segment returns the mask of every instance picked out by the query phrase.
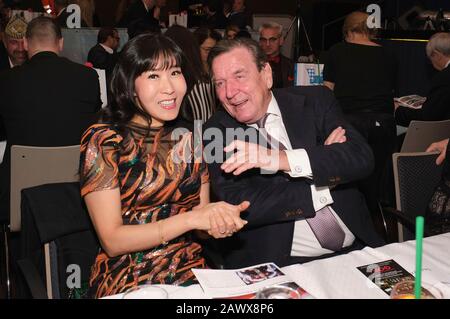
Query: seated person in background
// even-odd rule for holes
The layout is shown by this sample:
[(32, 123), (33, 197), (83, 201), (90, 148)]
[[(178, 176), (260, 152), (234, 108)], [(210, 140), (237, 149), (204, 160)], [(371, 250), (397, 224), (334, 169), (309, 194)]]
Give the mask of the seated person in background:
[[(23, 64), (27, 59), (27, 53), (24, 47), (24, 41), (27, 25), (27, 24), (23, 18), (18, 16), (13, 16), (6, 26), (4, 32), (0, 24), (0, 32), (3, 36), (0, 42), (0, 73), (5, 70), (8, 70), (12, 68)], [(2, 118), (0, 117), (0, 141), (6, 140), (6, 134)]]
[(9, 21), (5, 27), (3, 34), (3, 40), (0, 44), (0, 71), (10, 69), (16, 66), (22, 65), (27, 59), (27, 53), (24, 47), (24, 40), (27, 27), (27, 23), (22, 17), (18, 16), (13, 16)]
[[(301, 87), (285, 88), (272, 91), (272, 70), (257, 42), (249, 39), (222, 40), (210, 52), (209, 61), (218, 97), (226, 111), (219, 109), (204, 126), (205, 157), (208, 163), (213, 192), (222, 200), (236, 204), (248, 199), (251, 205), (244, 215), (249, 223), (245, 229), (231, 238), (220, 242), (225, 268), (238, 268), (266, 262), (274, 262), (280, 266), (317, 259), (360, 248), (364, 245), (375, 246), (383, 243), (375, 232), (362, 195), (350, 183), (369, 175), (373, 165), (372, 153), (362, 136), (343, 119), (336, 100), (328, 89), (321, 87)], [(210, 127), (214, 133), (219, 129), (228, 140), (207, 139)], [(214, 145), (214, 154), (207, 154), (210, 147)], [(223, 164), (219, 158), (227, 159)]]
[(411, 120), (434, 121), (450, 119), (450, 33), (446, 32), (441, 32), (433, 35), (427, 44), (426, 49), (427, 55), (435, 69), (439, 71), (432, 79), (430, 90), (422, 107), (418, 109), (414, 109), (396, 105), (395, 116), (397, 124), (407, 127)]
[(203, 65), (203, 71), (209, 75), (209, 69), (207, 63), (207, 59), (210, 51), (214, 46), (217, 42), (221, 40), (221, 36), (216, 30), (205, 27), (200, 27), (194, 31), (194, 35), (197, 41), (197, 43), (200, 48), (200, 54)]
[(208, 231), (215, 238), (226, 237), (241, 229), (247, 223), (238, 216), (248, 207), (248, 202), (233, 205), (222, 202), (209, 204), (209, 179), (206, 165), (191, 156), (194, 150), (191, 133), (173, 135), (175, 128), (170, 122), (177, 117), (186, 91), (186, 82), (183, 74), (186, 61), (181, 49), (166, 36), (143, 34), (129, 41), (121, 53), (112, 78), (112, 97), (110, 105), (105, 109), (101, 123), (91, 126), (84, 134), (81, 144), (80, 179), (82, 193), (102, 247), (92, 268), (89, 294), (96, 298), (123, 292), (138, 285), (155, 284), (189, 285), (196, 281), (191, 269), (206, 267), (201, 247), (193, 238), (193, 230)]
[(99, 82), (97, 73), (92, 69), (58, 56), (63, 48), (63, 40), (60, 28), (55, 19), (47, 17), (39, 17), (32, 20), (28, 25), (24, 44), (30, 59), (21, 66), (4, 72), (0, 78), (0, 115), (3, 119), (8, 143), (3, 163), (0, 166), (0, 220), (9, 216), (9, 207), (10, 169), (10, 149), (12, 145), (45, 146), (49, 147), (58, 146), (76, 145), (80, 143), (81, 135), (89, 126), (97, 121), (97, 113), (100, 109), (101, 104)]
[(223, 13), (224, 9), (223, 2), (222, 0), (206, 0), (204, 6), (206, 13), (207, 17), (205, 23), (207, 27), (214, 29), (225, 29), (227, 25), (227, 19)]
[(174, 25), (165, 31), (165, 35), (172, 39), (182, 50), (186, 57), (189, 65), (189, 76), (193, 86), (189, 88), (186, 94), (186, 105), (181, 109), (180, 113), (183, 119), (193, 123), (193, 121), (198, 120), (203, 123), (210, 118), (215, 111), (217, 102), (214, 86), (209, 75), (204, 69), (201, 57), (200, 56), (200, 49), (194, 36), (190, 30), (182, 26)]
[(284, 41), (282, 32), (283, 30), (283, 26), (275, 22), (266, 22), (261, 25), (259, 29), (259, 44), (264, 52), (267, 56), (273, 72), (273, 82), (274, 80), (273, 88), (289, 87), (294, 85), (294, 64), (292, 60), (282, 55), (280, 51)]
[(120, 44), (120, 38), (117, 29), (109, 27), (104, 27), (99, 30), (97, 40), (97, 44), (93, 47), (89, 51), (87, 60), (96, 68), (105, 70), (106, 76), (108, 80), (108, 83), (117, 59), (117, 50)]
[(343, 27), (344, 41), (335, 45), (330, 49), (328, 58), (325, 62), (323, 74), (324, 78), (324, 85), (333, 90), (346, 118), (367, 140), (372, 149), (375, 159), (375, 169), (370, 177), (360, 182), (360, 189), (364, 194), (373, 218), (380, 233), (385, 232), (380, 218), (379, 205), (380, 200), (392, 204), (394, 189), (390, 165), (396, 142), (396, 129), (394, 115), (394, 95), (396, 79), (396, 61), (394, 55), (372, 40), (374, 31), (367, 27), (368, 14), (361, 12), (353, 12), (346, 17)]
[(251, 25), (250, 16), (250, 15), (247, 11), (245, 5), (245, 0), (233, 0), (232, 4), (231, 11), (228, 17), (228, 24), (235, 25), (239, 27), (241, 29), (246, 29), (248, 25), (249, 26)]
[(224, 35), (224, 39), (226, 39), (230, 40), (235, 38), (237, 34), (240, 30), (238, 26), (234, 25), (228, 25), (225, 29)]

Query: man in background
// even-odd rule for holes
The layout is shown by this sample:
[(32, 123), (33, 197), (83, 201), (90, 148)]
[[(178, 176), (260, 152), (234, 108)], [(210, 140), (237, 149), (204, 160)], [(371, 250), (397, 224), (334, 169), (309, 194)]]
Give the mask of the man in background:
[(97, 120), (97, 114), (101, 105), (99, 83), (97, 74), (94, 70), (58, 56), (63, 48), (63, 40), (61, 30), (54, 19), (46, 17), (39, 17), (30, 22), (27, 29), (24, 45), (28, 53), (29, 60), (21, 66), (4, 72), (0, 78), (0, 116), (5, 127), (7, 139), (7, 146), (4, 160), (0, 167), (0, 220), (7, 221), (9, 217), (10, 153), (11, 145), (48, 146), (59, 146), (76, 145), (80, 143), (81, 136), (85, 129)]
[[(8, 24), (6, 25), (5, 30), (2, 34), (2, 40), (0, 46), (0, 73), (5, 70), (8, 70), (12, 68), (23, 64), (27, 59), (27, 54), (24, 48), (24, 40), (27, 24), (23, 18), (18, 16), (13, 16), (10, 20)], [(0, 114), (0, 141), (6, 140), (6, 134), (2, 119)]]
[(420, 109), (416, 109), (395, 105), (395, 117), (397, 124), (407, 127), (412, 120), (431, 121), (440, 121), (450, 119), (450, 33), (446, 32), (441, 32), (433, 35), (427, 44), (426, 49), (427, 55), (433, 66), (439, 72), (433, 77), (430, 90), (427, 95), (426, 100)]
[(261, 48), (267, 56), (273, 73), (273, 88), (279, 88), (294, 86), (294, 64), (292, 60), (282, 55), (280, 51), (284, 41), (282, 33), (283, 26), (275, 22), (268, 22), (263, 24), (259, 29), (259, 36), (260, 34), (259, 43)]
[(18, 16), (13, 16), (7, 24), (3, 33), (3, 39), (2, 44), (0, 48), (0, 71), (10, 69), (16, 66), (22, 65), (27, 59), (27, 55), (26, 51), (24, 47), (24, 39), (27, 26), (26, 21), (22, 17)]
[(87, 60), (92, 64), (94, 68), (100, 69), (104, 69), (106, 74), (107, 79), (109, 79), (111, 75), (117, 59), (117, 50), (120, 44), (120, 38), (117, 29), (109, 27), (105, 27), (100, 29), (97, 40), (97, 44), (93, 47), (89, 51)]

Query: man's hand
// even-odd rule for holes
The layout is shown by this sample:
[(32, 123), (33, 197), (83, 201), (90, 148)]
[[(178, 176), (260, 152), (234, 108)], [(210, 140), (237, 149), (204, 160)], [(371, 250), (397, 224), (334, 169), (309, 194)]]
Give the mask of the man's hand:
[(446, 155), (447, 149), (449, 142), (449, 138), (448, 138), (441, 141), (433, 143), (427, 148), (426, 152), (433, 152), (437, 151), (441, 154), (437, 157), (436, 161), (436, 164), (439, 165), (444, 161)]
[(283, 151), (268, 149), (257, 144), (244, 142), (243, 141), (235, 140), (224, 149), (225, 152), (230, 152), (237, 150), (234, 154), (221, 165), (221, 169), (228, 173), (233, 173), (234, 175), (238, 175), (252, 168), (258, 168), (270, 171), (289, 170), (289, 165), (285, 151)]
[(324, 143), (324, 145), (330, 145), (336, 143), (343, 143), (347, 141), (345, 134), (345, 129), (339, 126), (330, 134)]

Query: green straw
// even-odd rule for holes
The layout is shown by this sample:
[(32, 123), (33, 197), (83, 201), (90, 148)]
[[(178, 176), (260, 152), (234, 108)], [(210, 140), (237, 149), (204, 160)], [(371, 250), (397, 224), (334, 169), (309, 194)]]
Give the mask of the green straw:
[(420, 299), (421, 297), (421, 281), (422, 259), (422, 248), (424, 228), (424, 217), (422, 216), (417, 216), (416, 219), (416, 263), (415, 284), (414, 288), (415, 294), (415, 299)]

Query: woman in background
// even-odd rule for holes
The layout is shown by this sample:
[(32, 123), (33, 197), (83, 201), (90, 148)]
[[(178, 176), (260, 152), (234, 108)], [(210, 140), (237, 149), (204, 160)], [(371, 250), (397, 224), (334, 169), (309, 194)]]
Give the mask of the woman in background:
[(221, 40), (221, 35), (216, 31), (212, 29), (205, 27), (200, 27), (194, 31), (194, 35), (200, 49), (200, 54), (203, 65), (203, 71), (207, 74), (209, 73), (207, 60), (210, 50), (214, 47), (217, 42)]
[(200, 50), (196, 39), (192, 33), (186, 28), (178, 25), (173, 25), (166, 31), (165, 35), (172, 39), (182, 50), (186, 56), (191, 68), (191, 74), (193, 81), (193, 86), (187, 93), (187, 107), (181, 110), (182, 117), (190, 122), (198, 120), (204, 123), (212, 116), (216, 109), (217, 103), (214, 85), (209, 75), (205, 70), (200, 54)]
[(196, 281), (191, 269), (206, 267), (201, 247), (194, 239), (193, 230), (208, 231), (214, 238), (224, 238), (241, 229), (245, 223), (238, 215), (249, 206), (248, 201), (234, 206), (223, 202), (209, 204), (209, 185), (206, 164), (191, 155), (196, 153), (202, 143), (193, 142), (191, 133), (177, 135), (171, 121), (177, 117), (186, 91), (185, 70), (185, 58), (180, 48), (169, 38), (159, 35), (144, 34), (130, 40), (121, 53), (113, 74), (111, 84), (111, 103), (105, 110), (100, 124), (93, 125), (84, 133), (81, 143), (80, 177), (81, 191), (102, 247), (91, 270), (89, 295), (96, 298), (124, 292), (133, 287), (144, 284), (160, 284), (189, 285)]

